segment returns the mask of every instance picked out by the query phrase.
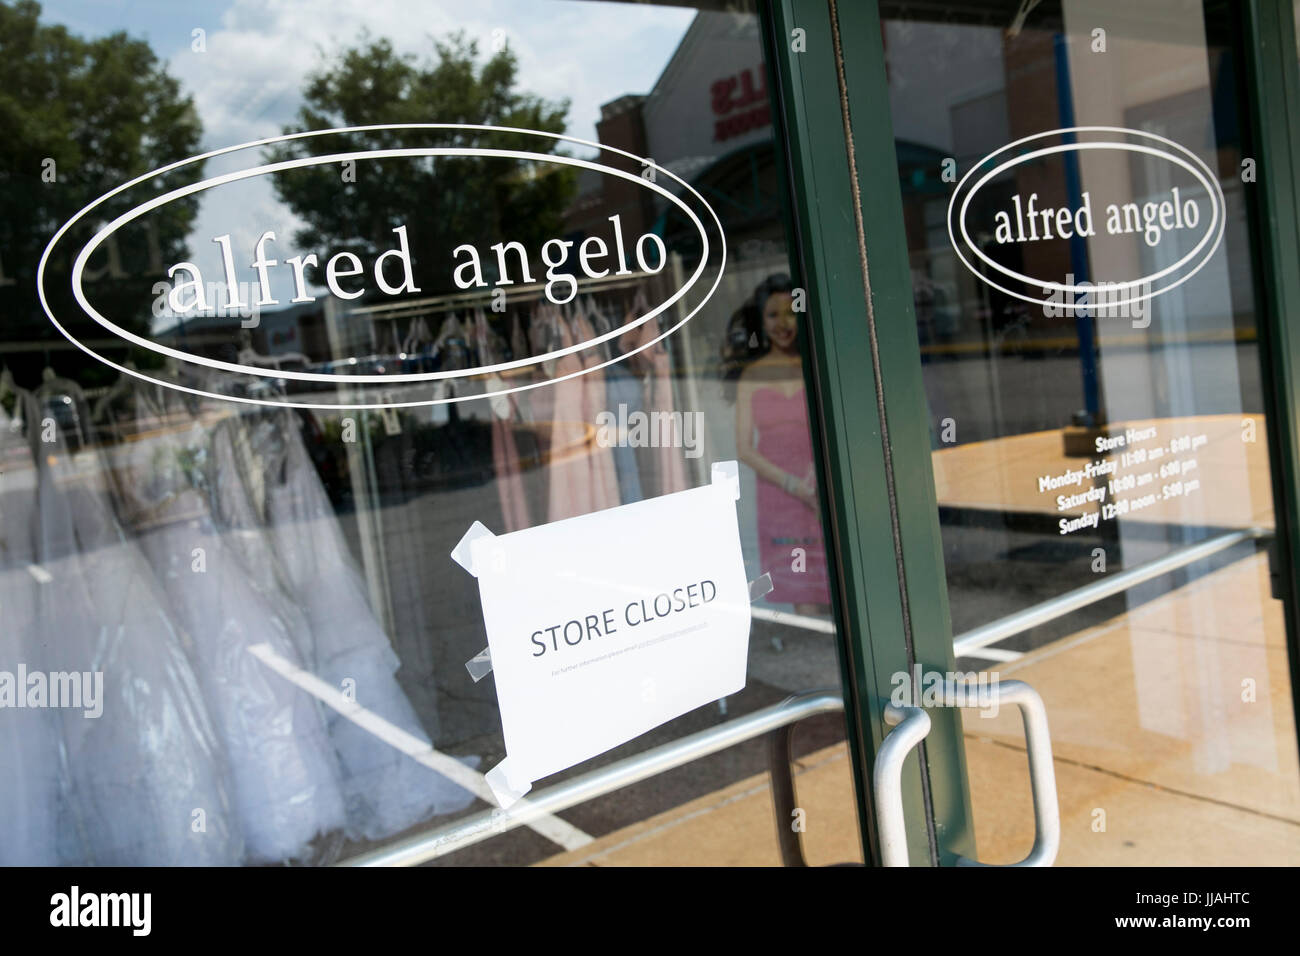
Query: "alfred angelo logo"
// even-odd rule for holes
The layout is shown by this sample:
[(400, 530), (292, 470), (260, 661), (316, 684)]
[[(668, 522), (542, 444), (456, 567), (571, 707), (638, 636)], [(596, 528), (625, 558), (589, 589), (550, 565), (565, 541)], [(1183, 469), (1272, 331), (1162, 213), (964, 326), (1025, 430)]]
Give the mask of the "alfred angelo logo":
[[(435, 405), (507, 394), (544, 385), (620, 362), (674, 334), (703, 309), (723, 278), (727, 249), (718, 215), (689, 183), (649, 159), (583, 139), (523, 129), (459, 124), (391, 124), (292, 133), (216, 150), (147, 173), (97, 198), (65, 223), (46, 246), (38, 268), (38, 294), (47, 317), (76, 347), (120, 372), (197, 395), (256, 404), (311, 408), (390, 408)], [(560, 307), (591, 291), (589, 280), (663, 278), (670, 292), (633, 314), (619, 314), (614, 326), (584, 341), (551, 344), (544, 352), (500, 362), (417, 372), (349, 372), (341, 361), (328, 371), (275, 368), (229, 361), (167, 345), (130, 330), (94, 302), (86, 287), (91, 258), (125, 229), (166, 213), (174, 204), (232, 184), (317, 167), (358, 167), (355, 180), (363, 190), (365, 162), (427, 163), (438, 158), (504, 160), (511, 176), (522, 168), (571, 167), (587, 177), (611, 177), (650, 191), (661, 222), (673, 222), (690, 259), (679, 271), (669, 268), (671, 245), (655, 230), (632, 234), (617, 211), (601, 220), (602, 235), (554, 236), (529, 247), (505, 234), (494, 241), (450, 243), (439, 261), (413, 263), (410, 245), (438, 208), (416, 208), (387, 234), (387, 245), (367, 262), (353, 249), (298, 249), (289, 230), (240, 223), (250, 241), (243, 248), (231, 232), (187, 238), (191, 251), (208, 242), (219, 252), (217, 276), (188, 256), (168, 264), (165, 303), (177, 318), (281, 308), (329, 298), (345, 304), (366, 296), (365, 307), (387, 304), (418, 306), (421, 294), (461, 295), (457, 312), (474, 306), (473, 294), (509, 291), (523, 283), (540, 287), (540, 300)], [(49, 263), (57, 256), (71, 258), (71, 295), (79, 310), (118, 340), (167, 358), (215, 372), (318, 388), (358, 389), (325, 403), (310, 393), (236, 396), (180, 384), (174, 379), (113, 361), (73, 335), (51, 304)], [(331, 136), (347, 144), (350, 134), (381, 132), (388, 136), (456, 137), (462, 144), (330, 150)], [(256, 163), (166, 190), (163, 177), (219, 157), (227, 165), (244, 150)], [(268, 162), (262, 148), (308, 140), (321, 153)], [(664, 314), (668, 316), (610, 359), (605, 346)], [(556, 360), (601, 349), (599, 362), (582, 361), (582, 369), (555, 377)], [(561, 143), (610, 155), (610, 163), (549, 151)], [(486, 392), (447, 389), (449, 379), (486, 378)], [(140, 308), (147, 313), (157, 294), (148, 281), (141, 285)], [(210, 301), (214, 278), (229, 298), (223, 304)], [(279, 273), (290, 292), (273, 293), (272, 276)], [(309, 268), (323, 277), (324, 292), (307, 280)], [(94, 234), (78, 247), (70, 236), (92, 230)], [(540, 370), (519, 385), (518, 370)], [(531, 137), (538, 141), (535, 150), (516, 148)], [(238, 268), (252, 269), (252, 281), (240, 280)], [(496, 137), (511, 147), (479, 145)], [(341, 188), (336, 202), (350, 201)]]
[(959, 181), (948, 206), (948, 233), (954, 252), (970, 272), (989, 287), (1014, 298), (1044, 306), (1045, 314), (1141, 315), (1151, 299), (1181, 286), (1198, 273), (1217, 251), (1224, 235), (1226, 202), (1217, 177), (1199, 157), (1180, 144), (1156, 134), (1117, 127), (1072, 127), (1039, 133), (1008, 144), (982, 158)]

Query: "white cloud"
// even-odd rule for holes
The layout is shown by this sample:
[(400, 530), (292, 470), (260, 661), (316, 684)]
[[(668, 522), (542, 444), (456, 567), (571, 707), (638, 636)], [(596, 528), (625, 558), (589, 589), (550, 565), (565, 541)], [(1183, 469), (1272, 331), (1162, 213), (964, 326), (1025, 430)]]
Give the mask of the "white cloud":
[(192, 52), (188, 44), (170, 57), (169, 67), (196, 99), (209, 147), (230, 145), (275, 134), (295, 116), (305, 78), (322, 64), (322, 56), (356, 43), (363, 30), (390, 40), (399, 53), (432, 54), (432, 39), (460, 29), (479, 42), (481, 54), (489, 54), (494, 31), (501, 30), (520, 62), (519, 86), (551, 99), (571, 99), (569, 133), (593, 141), (600, 104), (623, 94), (647, 92), (693, 17), (693, 11), (674, 8), (580, 2), (526, 3), (510, 0), (485, 0), (470, 7), (450, 0), (412, 4), (407, 0), (277, 0), (237, 0), (222, 15), (219, 28), (208, 30), (205, 53)]
[[(553, 100), (570, 99), (567, 134), (594, 142), (601, 104), (628, 93), (648, 93), (695, 15), (690, 9), (565, 0), (481, 0), (472, 5), (456, 0), (364, 0), (234, 0), (218, 18), (194, 17), (194, 25), (206, 30), (204, 52), (193, 51), (189, 26), (180, 20), (165, 27), (112, 20), (103, 29), (147, 30), (157, 44), (160, 36), (174, 37), (179, 48), (157, 50), (194, 100), (203, 126), (203, 148), (209, 150), (275, 136), (294, 123), (307, 77), (334, 53), (357, 43), (365, 30), (374, 38), (389, 38), (397, 52), (432, 57), (434, 38), (459, 30), (478, 42), (481, 57), (490, 56), (494, 31), (501, 31), (519, 61), (518, 87)], [(265, 229), (275, 229), (284, 255), (298, 220), (275, 199), (269, 179), (259, 176), (236, 187), (204, 193), (189, 242), (191, 257), (207, 278), (219, 278), (224, 270), (213, 236), (231, 233), (240, 280), (252, 280), (250, 246)], [(208, 162), (206, 177), (253, 164), (244, 153)], [(287, 273), (274, 278), (274, 294), (284, 302), (290, 296)], [(85, 7), (75, 6), (78, 16), (95, 18)]]

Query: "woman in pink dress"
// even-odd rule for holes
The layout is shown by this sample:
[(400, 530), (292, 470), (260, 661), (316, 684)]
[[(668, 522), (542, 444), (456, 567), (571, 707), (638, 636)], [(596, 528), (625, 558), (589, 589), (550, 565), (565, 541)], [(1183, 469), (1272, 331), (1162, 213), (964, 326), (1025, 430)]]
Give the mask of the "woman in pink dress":
[(757, 509), (761, 570), (771, 574), (774, 588), (767, 597), (770, 602), (793, 604), (797, 613), (815, 615), (829, 614), (828, 576), (798, 340), (798, 320), (794, 310), (791, 284), (786, 276), (771, 276), (756, 290), (753, 305), (758, 312), (758, 346), (768, 345), (767, 352), (748, 365), (740, 375), (736, 396), (738, 456), (758, 474)]

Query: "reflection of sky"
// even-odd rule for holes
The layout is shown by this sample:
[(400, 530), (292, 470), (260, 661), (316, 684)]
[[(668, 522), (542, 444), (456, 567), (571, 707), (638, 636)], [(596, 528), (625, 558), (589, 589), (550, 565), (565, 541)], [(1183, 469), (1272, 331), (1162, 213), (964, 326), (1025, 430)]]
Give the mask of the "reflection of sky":
[[(399, 53), (432, 54), (432, 39), (459, 29), (478, 41), (481, 56), (491, 52), (494, 36), (504, 38), (519, 59), (519, 88), (552, 99), (570, 99), (568, 135), (594, 140), (600, 105), (626, 93), (647, 93), (679, 43), (695, 12), (689, 9), (567, 0), (479, 0), (470, 6), (458, 0), (286, 0), (272, 5), (260, 0), (182, 4), (169, 0), (51, 0), (43, 4), (42, 21), (65, 24), (74, 33), (93, 36), (120, 30), (147, 40), (196, 103), (203, 126), (202, 148), (211, 149), (276, 135), (295, 118), (305, 77), (320, 66), (325, 55), (355, 43), (364, 28), (375, 38), (388, 38)], [(328, 251), (289, 249), (294, 220), (274, 199), (269, 178), (259, 177), (238, 188), (238, 221), (231, 217), (230, 193), (215, 203), (219, 191), (205, 195), (190, 243), (191, 256), (209, 281), (222, 277), (220, 254), (211, 237), (231, 232), (241, 281), (252, 281), (250, 244), (266, 229), (274, 229), (281, 241), (271, 256)], [(283, 303), (293, 296), (290, 270), (272, 269), (273, 295)], [(211, 177), (246, 163), (230, 159), (209, 161), (204, 174)], [(206, 53), (192, 51), (193, 30), (205, 30)]]

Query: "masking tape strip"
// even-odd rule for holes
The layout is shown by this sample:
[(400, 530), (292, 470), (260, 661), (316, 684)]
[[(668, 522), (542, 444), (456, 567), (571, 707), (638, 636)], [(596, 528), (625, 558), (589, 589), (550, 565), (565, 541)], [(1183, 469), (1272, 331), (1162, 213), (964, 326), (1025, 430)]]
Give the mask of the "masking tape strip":
[(477, 578), (478, 574), (473, 565), (472, 548), (473, 542), (484, 537), (496, 537), (493, 533), (480, 522), (476, 520), (462, 537), (449, 556), (472, 575)]
[[(482, 538), (496, 536), (479, 521), (475, 521), (463, 536), (451, 553), (451, 557), (467, 571), (477, 577), (477, 573), (473, 563), (472, 550), (473, 543)], [(489, 648), (485, 648), (464, 664), (475, 684), (492, 671), (492, 667)]]
[(752, 603), (774, 590), (770, 573), (765, 572), (758, 578), (749, 582), (749, 598)]
[[(346, 697), (336, 688), (276, 653), (267, 643), (251, 646), (248, 651), (270, 668), (381, 740), (425, 766), (441, 774), (486, 802), (496, 802), (507, 805), (500, 797), (499, 785), (511, 786), (500, 764), (484, 776), (458, 759), (435, 750), (431, 745)], [(565, 849), (575, 849), (593, 842), (592, 837), (560, 818), (548, 815), (531, 814), (523, 824)], [(496, 785), (489, 779), (494, 773), (498, 779)]]
[(511, 762), (508, 756), (485, 774), (485, 780), (502, 808), (509, 808), (532, 789), (532, 782), (525, 779), (515, 779)]
[(489, 647), (484, 647), (481, 651), (468, 661), (464, 665), (475, 684), (492, 671), (492, 664)]

